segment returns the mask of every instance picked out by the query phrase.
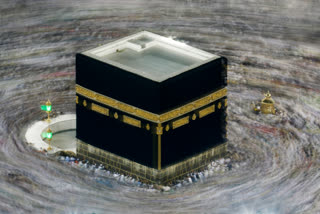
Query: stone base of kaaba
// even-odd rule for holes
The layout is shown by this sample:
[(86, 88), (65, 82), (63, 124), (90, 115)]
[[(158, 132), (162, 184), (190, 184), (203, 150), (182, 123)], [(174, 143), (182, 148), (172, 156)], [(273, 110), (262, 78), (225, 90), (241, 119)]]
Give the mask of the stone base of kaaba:
[(175, 180), (184, 178), (187, 174), (196, 171), (202, 170), (206, 167), (208, 163), (215, 159), (222, 157), (226, 154), (227, 150), (227, 143), (224, 143), (209, 149), (203, 152), (178, 163), (164, 168), (159, 170), (145, 166), (130, 160), (122, 157), (101, 149), (95, 147), (84, 142), (80, 140), (77, 140), (77, 156), (83, 160), (87, 160), (92, 163), (95, 163), (104, 165), (106, 169), (115, 171), (119, 173), (133, 177), (143, 182), (148, 183), (167, 184)]

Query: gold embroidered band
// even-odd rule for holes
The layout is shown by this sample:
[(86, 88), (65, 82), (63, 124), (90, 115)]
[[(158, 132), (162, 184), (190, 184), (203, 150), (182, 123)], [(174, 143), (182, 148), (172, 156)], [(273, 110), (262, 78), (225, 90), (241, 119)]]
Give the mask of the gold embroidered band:
[(141, 121), (131, 117), (124, 115), (123, 116), (123, 122), (133, 126), (135, 126), (139, 128), (141, 128)]
[(211, 105), (213, 106), (210, 106), (199, 111), (199, 118), (201, 118), (209, 114), (214, 112), (215, 110), (215, 105)]
[(91, 106), (91, 110), (95, 111), (104, 115), (109, 116), (109, 109), (105, 108), (94, 103), (92, 103)]
[(227, 89), (225, 88), (219, 90), (183, 106), (167, 112), (160, 115), (149, 112), (127, 104), (93, 91), (83, 87), (77, 84), (76, 87), (76, 93), (82, 96), (111, 107), (132, 115), (136, 116), (149, 121), (157, 123), (163, 123), (178, 117), (207, 105), (227, 95)]
[(174, 129), (189, 123), (189, 116), (185, 116), (187, 117), (184, 117), (175, 121), (172, 122), (172, 128)]

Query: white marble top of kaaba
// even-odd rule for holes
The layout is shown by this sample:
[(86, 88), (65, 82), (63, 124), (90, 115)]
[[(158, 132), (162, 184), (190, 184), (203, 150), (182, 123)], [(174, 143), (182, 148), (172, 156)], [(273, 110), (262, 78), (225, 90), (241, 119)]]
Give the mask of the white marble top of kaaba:
[(115, 41), (81, 53), (88, 56), (107, 63), (125, 70), (150, 79), (154, 81), (160, 82), (211, 61), (220, 57), (190, 46), (184, 43), (146, 31), (143, 31), (138, 33)]

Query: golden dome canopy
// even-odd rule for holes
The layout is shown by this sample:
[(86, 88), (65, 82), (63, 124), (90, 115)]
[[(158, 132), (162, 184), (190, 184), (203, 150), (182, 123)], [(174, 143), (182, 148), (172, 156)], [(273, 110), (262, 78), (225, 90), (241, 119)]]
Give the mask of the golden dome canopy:
[(271, 95), (269, 91), (268, 91), (266, 95), (265, 93), (265, 99), (264, 97), (261, 101), (261, 112), (265, 114), (275, 114), (275, 110), (276, 111), (274, 107), (274, 103), (275, 103), (273, 99), (272, 100)]
[(274, 104), (275, 103), (273, 99), (272, 100), (271, 95), (269, 91), (265, 94), (265, 99), (264, 97), (261, 101), (261, 103), (267, 103)]

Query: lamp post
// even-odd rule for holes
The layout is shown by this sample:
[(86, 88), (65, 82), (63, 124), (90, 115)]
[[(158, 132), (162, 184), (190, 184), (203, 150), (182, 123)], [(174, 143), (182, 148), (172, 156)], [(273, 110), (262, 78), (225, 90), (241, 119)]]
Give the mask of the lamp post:
[(49, 128), (48, 127), (46, 134), (46, 139), (47, 137), (49, 144), (49, 148), (48, 146), (47, 151), (53, 150), (52, 149), (51, 144), (51, 140), (53, 135), (52, 130)]
[[(45, 102), (40, 102), (42, 103), (41, 108), (41, 110), (46, 112), (47, 113), (47, 117), (46, 121), (49, 123), (51, 122), (50, 118), (50, 114), (52, 110), (52, 105), (49, 99), (44, 103)], [(52, 150), (51, 143), (51, 142), (53, 135), (52, 130), (48, 127), (47, 131), (42, 133), (42, 137), (47, 139), (48, 141), (49, 147), (48, 145), (47, 151), (48, 151)]]
[(52, 105), (49, 99), (45, 104), (46, 105), (41, 105), (41, 110), (46, 111), (46, 112), (48, 116), (46, 120), (49, 124), (51, 122), (50, 117), (50, 113), (52, 110)]

